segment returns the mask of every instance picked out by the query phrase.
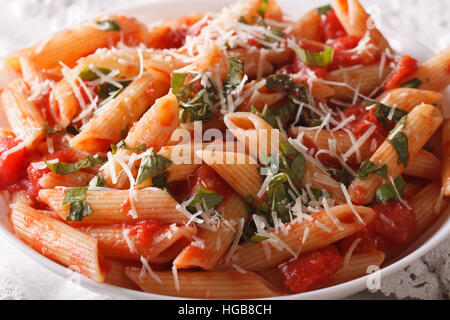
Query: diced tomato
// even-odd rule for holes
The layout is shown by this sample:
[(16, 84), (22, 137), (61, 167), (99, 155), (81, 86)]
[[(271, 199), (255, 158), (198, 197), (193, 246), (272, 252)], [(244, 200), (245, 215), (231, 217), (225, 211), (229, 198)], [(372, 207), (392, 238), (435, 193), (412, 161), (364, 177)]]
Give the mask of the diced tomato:
[(370, 142), (374, 137), (377, 141), (378, 145), (382, 143), (385, 139), (388, 133), (388, 132), (378, 120), (373, 111), (367, 110), (364, 106), (360, 105), (352, 105), (345, 109), (344, 113), (346, 117), (355, 116), (355, 120), (352, 121), (346, 124), (346, 128), (347, 128), (357, 137), (359, 137), (365, 133), (368, 129), (374, 125), (376, 126), (376, 129), (369, 139)]
[[(43, 177), (46, 174), (50, 173), (50, 170), (47, 168), (42, 169), (36, 168), (31, 162), (27, 169), (28, 178), (31, 184), (27, 190), (27, 194), (32, 198), (37, 198), (39, 190), (42, 188), (39, 183), (39, 179)], [(64, 162), (73, 163), (79, 160), (77, 156), (75, 151), (71, 150), (60, 150), (53, 154), (50, 154), (45, 157), (47, 161), (48, 160), (59, 159), (59, 161)], [(38, 161), (44, 161), (42, 159)]]
[(218, 175), (216, 171), (207, 165), (204, 165), (197, 169), (194, 175), (189, 177), (188, 181), (191, 192), (191, 196), (195, 195), (199, 189), (206, 189), (214, 192), (226, 198), (230, 192), (230, 188), (224, 180)]
[(397, 65), (396, 69), (394, 71), (384, 83), (384, 89), (389, 90), (401, 84), (403, 80), (413, 73), (418, 69), (417, 60), (412, 58), (408, 55), (404, 55), (400, 60)]
[(342, 255), (345, 255), (348, 250), (354, 242), (359, 238), (360, 240), (354, 249), (353, 253), (357, 254), (361, 254), (371, 252), (377, 249), (374, 237), (373, 232), (367, 228), (352, 235), (341, 240), (337, 244), (337, 246)]
[(14, 152), (7, 155), (3, 155), (6, 151), (10, 150), (18, 145), (21, 141), (17, 139), (11, 137), (8, 137), (0, 139), (0, 189), (4, 189), (18, 182), (22, 176), (25, 163), (26, 148), (24, 147)]
[(153, 221), (141, 221), (137, 223), (125, 225), (124, 227), (130, 230), (130, 235), (136, 236), (140, 246), (142, 247), (146, 247), (150, 246), (155, 238), (159, 235), (161, 231), (165, 229), (165, 226)]
[(337, 17), (335, 11), (333, 10), (329, 10), (331, 11), (328, 11), (321, 23), (322, 37), (322, 42), (324, 42), (329, 39), (335, 39), (337, 38), (346, 36), (347, 34), (342, 25)]
[(343, 259), (336, 247), (331, 245), (319, 249), (315, 250), (311, 252), (300, 255), (297, 259), (280, 266), (278, 266), (284, 279), (284, 283), (289, 287), (292, 292), (298, 293), (312, 290), (325, 283), (343, 266)]
[(389, 200), (382, 204), (376, 204), (371, 207), (376, 212), (376, 216), (372, 222), (370, 227), (374, 233), (379, 235), (396, 244), (406, 243), (413, 235), (416, 229), (416, 222), (414, 212), (403, 205), (398, 201), (394, 200)]

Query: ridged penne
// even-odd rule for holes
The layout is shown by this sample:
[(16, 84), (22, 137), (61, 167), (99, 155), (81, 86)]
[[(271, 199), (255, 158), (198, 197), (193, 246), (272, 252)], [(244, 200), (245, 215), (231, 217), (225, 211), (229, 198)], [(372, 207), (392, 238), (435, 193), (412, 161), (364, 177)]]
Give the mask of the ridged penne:
[(444, 196), (450, 196), (450, 119), (445, 119), (441, 130), (442, 138), (442, 185), (444, 189)]
[[(355, 233), (363, 228), (364, 224), (359, 221), (360, 217), (366, 225), (370, 222), (374, 215), (373, 210), (367, 207), (355, 206), (356, 215), (349, 205), (340, 205), (330, 208), (331, 215), (340, 221), (336, 224), (328, 214), (324, 211), (317, 212), (311, 216), (311, 220), (303, 219), (302, 222), (295, 221), (290, 222), (287, 234), (280, 232), (273, 238), (275, 245), (268, 243), (264, 243), (270, 240), (259, 242), (246, 242), (242, 243), (236, 252), (235, 259), (232, 258), (233, 263), (246, 270), (255, 271), (259, 271), (272, 268), (301, 252), (304, 253), (330, 244)], [(305, 239), (305, 229), (307, 235)]]
[(111, 144), (114, 144), (120, 141), (122, 131), (132, 124), (132, 122), (138, 120), (149, 107), (154, 104), (155, 100), (167, 93), (170, 86), (168, 76), (158, 71), (149, 69), (148, 73), (144, 73), (141, 77), (135, 80), (128, 86), (124, 90), (112, 103), (104, 107), (104, 109), (90, 120), (86, 126), (82, 128), (81, 132), (70, 141), (72, 147), (94, 153), (108, 150)]
[(434, 105), (444, 97), (440, 92), (435, 91), (418, 89), (412, 88), (396, 88), (384, 92), (376, 98), (377, 101), (389, 106), (409, 112), (416, 106), (422, 104), (429, 104)]
[[(140, 260), (141, 255), (151, 263), (166, 263), (174, 259), (179, 252), (174, 252), (169, 249), (173, 246), (178, 247), (178, 242), (187, 245), (192, 237), (198, 232), (195, 227), (191, 226), (161, 225), (145, 221), (133, 224), (109, 225), (92, 225), (85, 227), (79, 227), (79, 230), (98, 240), (98, 245), (100, 250), (105, 257), (123, 259)], [(166, 250), (173, 252), (170, 256), (164, 253)]]
[[(134, 42), (142, 41), (146, 30), (146, 27), (135, 19), (122, 16), (111, 16), (107, 17), (103, 17), (74, 29), (67, 30), (56, 34), (49, 38), (43, 40), (30, 47), (18, 51), (9, 55), (5, 59), (5, 64), (18, 70), (20, 69), (20, 64), (19, 59), (23, 56), (28, 58), (35, 62), (42, 67), (48, 69), (59, 67), (60, 61), (70, 67), (74, 66), (78, 59), (89, 54), (102, 47), (109, 47), (122, 40), (126, 43), (131, 44)], [(101, 21), (115, 21), (121, 30), (102, 30)]]
[[(443, 120), (439, 111), (436, 107), (429, 105), (418, 105), (407, 115), (406, 123), (402, 131), (407, 138), (408, 144), (408, 159), (414, 158), (439, 126), (440, 126)], [(353, 202), (360, 204), (366, 204), (370, 202), (374, 199), (376, 190), (382, 183), (384, 178), (378, 175), (372, 174), (365, 180), (357, 178), (350, 184), (349, 191)], [(399, 163), (398, 158), (398, 154), (390, 142), (385, 141), (375, 152), (370, 158), (370, 161), (375, 163), (378, 166), (385, 164), (387, 165), (387, 175), (394, 179), (403, 172), (405, 168), (403, 163)]]
[(1, 104), (8, 120), (16, 137), (24, 141), (28, 149), (34, 149), (44, 134), (44, 124), (45, 120), (40, 111), (33, 101), (29, 101), (29, 89), (26, 84), (22, 79), (18, 79), (11, 82), (5, 90), (1, 94)]
[[(188, 217), (177, 209), (178, 204), (166, 191), (154, 188), (130, 191), (126, 190), (96, 191), (88, 191), (86, 195), (86, 200), (94, 211), (83, 219), (82, 224), (106, 224), (128, 222), (135, 220), (153, 219), (161, 223), (184, 223), (188, 221)], [(54, 189), (44, 189), (39, 191), (39, 198), (59, 214), (65, 220), (69, 214), (69, 206), (62, 206), (65, 193), (64, 188), (56, 188)], [(133, 205), (135, 206), (135, 219), (132, 213)], [(76, 222), (70, 222), (74, 224), (81, 224)]]
[(59, 186), (66, 187), (82, 187), (87, 186), (89, 182), (94, 176), (93, 174), (82, 171), (78, 172), (64, 175), (60, 174), (49, 173), (44, 175), (38, 180), (38, 184), (44, 189), (51, 189)]
[(177, 272), (177, 280), (174, 279), (174, 275), (171, 271), (154, 272), (153, 276), (147, 273), (141, 274), (141, 269), (131, 268), (126, 268), (125, 273), (132, 280), (145, 292), (170, 296), (176, 296), (200, 299), (237, 299), (260, 298), (276, 296), (282, 295), (283, 293), (270, 287), (263, 279), (256, 274), (251, 272), (243, 273), (236, 271), (209, 271), (197, 272), (181, 271)]
[(200, 267), (205, 270), (209, 270), (215, 267), (218, 262), (224, 255), (232, 243), (237, 232), (239, 223), (245, 223), (248, 218), (248, 213), (246, 208), (246, 204), (237, 194), (233, 193), (225, 198), (223, 202), (216, 209), (221, 215), (220, 223), (214, 230), (210, 230), (202, 228), (197, 233), (196, 238), (203, 242), (203, 246), (200, 247), (195, 244), (191, 244), (182, 250), (182, 252), (177, 256), (173, 262), (174, 267), (180, 269)]
[(18, 201), (14, 206), (11, 215), (11, 220), (16, 234), (26, 243), (44, 255), (68, 267), (73, 267), (80, 272), (98, 282), (103, 282), (105, 279), (105, 273), (101, 255), (98, 248), (98, 243), (96, 239), (85, 234), (63, 223), (38, 212), (26, 204)]

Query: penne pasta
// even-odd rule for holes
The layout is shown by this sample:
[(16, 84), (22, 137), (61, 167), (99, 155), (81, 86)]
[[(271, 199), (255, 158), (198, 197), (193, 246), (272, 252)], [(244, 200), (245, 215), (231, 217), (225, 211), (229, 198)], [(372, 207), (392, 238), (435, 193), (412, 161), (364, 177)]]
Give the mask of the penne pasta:
[(443, 98), (442, 94), (436, 91), (418, 89), (410, 88), (396, 88), (384, 92), (379, 96), (378, 96), (376, 100), (386, 105), (394, 107), (409, 112), (416, 106), (422, 104), (429, 104), (434, 105)]
[(42, 254), (68, 267), (73, 267), (80, 272), (98, 282), (104, 282), (105, 278), (105, 266), (98, 248), (97, 240), (61, 222), (46, 216), (38, 212), (23, 202), (17, 202), (14, 207), (11, 214), (11, 220), (16, 234), (26, 243)]
[[(407, 116), (406, 123), (402, 132), (407, 137), (408, 147), (408, 159), (414, 158), (427, 141), (442, 122), (442, 117), (438, 109), (430, 105), (419, 105), (412, 110)], [(349, 191), (353, 202), (360, 204), (366, 204), (370, 202), (374, 199), (376, 190), (381, 184), (384, 178), (378, 175), (371, 174), (367, 179), (363, 180), (357, 178), (350, 184)], [(370, 161), (376, 164), (377, 166), (387, 164), (387, 173), (388, 177), (395, 178), (403, 172), (405, 168), (404, 164), (398, 161), (398, 155), (391, 143), (385, 141), (370, 158)]]
[[(166, 191), (154, 188), (131, 191), (126, 190), (96, 191), (87, 191), (86, 200), (94, 211), (83, 219), (83, 224), (106, 224), (127, 222), (135, 220), (139, 220), (152, 219), (162, 223), (184, 223), (188, 221), (188, 217), (177, 209), (177, 203)], [(65, 192), (64, 188), (56, 188), (54, 189), (44, 189), (39, 191), (39, 198), (59, 214), (63, 219), (67, 219), (69, 212), (69, 206), (62, 206)], [(70, 222), (73, 224), (81, 224), (77, 222)], [(135, 207), (135, 212), (133, 212), (133, 204)]]
[(444, 196), (450, 196), (450, 119), (445, 119), (443, 124), (442, 131), (442, 148), (443, 152), (442, 157), (442, 185), (444, 189)]
[(125, 272), (129, 278), (135, 282), (143, 291), (162, 295), (186, 297), (200, 299), (235, 299), (260, 298), (283, 295), (283, 293), (268, 286), (263, 279), (254, 273), (249, 272), (244, 274), (237, 271), (191, 272), (187, 271), (178, 271), (176, 281), (172, 272), (168, 271), (158, 272), (155, 270), (153, 276), (146, 273), (143, 276), (140, 269), (132, 268), (126, 268)]
[(165, 74), (155, 70), (148, 70), (150, 73), (144, 73), (140, 78), (135, 80), (110, 104), (104, 107), (104, 109), (90, 120), (86, 126), (82, 128), (81, 132), (70, 141), (70, 145), (75, 148), (90, 152), (94, 152), (105, 151), (109, 149), (110, 145), (119, 142), (121, 137), (121, 132), (129, 126), (134, 121), (138, 120), (141, 116), (158, 98), (167, 93), (169, 86), (169, 80)]
[[(293, 256), (326, 246), (352, 234), (362, 229), (365, 225), (359, 221), (359, 217), (366, 224), (370, 222), (375, 213), (369, 207), (354, 207), (355, 213), (349, 205), (341, 205), (330, 208), (331, 215), (335, 217), (339, 222), (334, 221), (325, 211), (321, 211), (312, 215), (312, 220), (308, 220), (304, 219), (301, 223), (295, 220), (289, 223), (290, 228), (287, 234), (281, 232), (277, 235), (272, 231), (273, 237), (269, 239), (274, 242), (268, 243), (263, 242), (258, 243), (252, 242), (244, 242), (237, 251), (235, 259), (231, 258), (234, 263), (245, 270), (254, 271), (259, 271), (272, 268), (287, 260)], [(306, 239), (303, 238), (307, 227), (308, 231)]]

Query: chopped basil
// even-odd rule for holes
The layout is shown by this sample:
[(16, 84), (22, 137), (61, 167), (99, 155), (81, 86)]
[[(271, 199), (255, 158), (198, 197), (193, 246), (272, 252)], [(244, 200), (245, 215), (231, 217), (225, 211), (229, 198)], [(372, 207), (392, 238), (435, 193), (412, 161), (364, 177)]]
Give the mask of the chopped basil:
[(69, 125), (66, 129), (66, 132), (73, 135), (76, 135), (80, 133), (80, 130), (77, 125), (73, 124)]
[(306, 93), (306, 87), (304, 83), (299, 86), (289, 75), (283, 74), (274, 74), (266, 78), (266, 86), (269, 90), (274, 91), (285, 91), (297, 98), (303, 98)]
[(130, 125), (128, 123), (125, 128), (123, 128), (120, 132), (121, 139), (127, 138), (126, 137), (130, 129)]
[(218, 194), (213, 191), (205, 189), (199, 189), (193, 200), (192, 200), (186, 208), (186, 209), (192, 213), (198, 212), (197, 211), (196, 207), (198, 204), (202, 208), (206, 210), (214, 209), (218, 205), (223, 201), (224, 197)]
[(392, 119), (390, 120), (396, 122), (398, 121), (403, 117), (408, 114), (407, 112), (401, 109), (394, 108), (393, 114), (392, 111), (392, 107), (390, 107), (381, 103), (377, 102), (376, 104), (375, 102), (375, 110), (373, 111), (378, 120), (383, 124), (386, 125), (386, 120), (388, 119), (390, 112), (391, 114), (392, 112)]
[(164, 172), (160, 174), (152, 177), (152, 186), (158, 188), (163, 189), (167, 188), (167, 180), (168, 172)]
[(227, 77), (224, 86), (225, 94), (227, 94), (237, 88), (240, 84), (241, 83), (244, 76), (244, 61), (242, 58), (231, 56), (228, 60), (229, 65), (229, 69)]
[(119, 23), (115, 20), (102, 20), (100, 21), (96, 21), (96, 23), (101, 30), (106, 31), (121, 31), (121, 28)]
[(407, 117), (408, 116), (404, 116), (398, 121), (396, 126), (392, 129), (386, 139), (394, 148), (398, 155), (398, 164), (403, 163), (406, 169), (409, 155), (408, 150), (408, 139), (406, 135), (402, 131), (406, 123)]
[(342, 168), (339, 172), (339, 181), (341, 182), (347, 187), (350, 185), (353, 179), (354, 178), (352, 174), (351, 174), (344, 168)]
[(257, 10), (259, 14), (262, 18), (264, 18), (268, 8), (268, 0), (261, 0), (261, 7)]
[(50, 163), (44, 158), (44, 163), (46, 164), (48, 169), (53, 173), (58, 174), (69, 174), (77, 172), (82, 169), (90, 168), (100, 164), (104, 164), (108, 158), (89, 155), (81, 160), (77, 162), (73, 163), (68, 163), (59, 161), (55, 163)]
[(44, 132), (45, 136), (51, 136), (56, 134), (65, 132), (65, 130), (56, 126), (54, 127), (49, 127), (49, 125), (47, 121), (44, 124)]
[(319, 14), (326, 15), (331, 9), (332, 11), (332, 9), (331, 5), (326, 5), (321, 7), (320, 7), (316, 9)]
[[(93, 81), (99, 79), (99, 77), (91, 68), (87, 67), (83, 69), (82, 69), (80, 73), (79, 74), (79, 78), (84, 81)], [(98, 67), (97, 70), (106, 75), (110, 73), (111, 71), (110, 69)]]
[(396, 191), (397, 189), (399, 196), (400, 194), (400, 198), (403, 198), (403, 193), (405, 185), (405, 182), (402, 176), (398, 176), (394, 181), (395, 187), (390, 183), (381, 185), (376, 191), (376, 202), (379, 203), (384, 203), (384, 202), (392, 199), (399, 200), (399, 198)]
[(180, 111), (179, 115), (180, 121), (184, 123), (188, 122), (201, 121), (206, 122), (211, 120), (212, 114), (208, 101), (215, 101), (215, 91), (214, 87), (203, 88), (198, 91), (195, 91), (191, 84), (188, 83), (188, 73), (180, 73), (172, 72), (171, 83), (172, 93), (176, 95), (178, 100), (180, 103)]
[(159, 155), (151, 154), (153, 155), (145, 156), (142, 160), (138, 172), (136, 181), (136, 185), (140, 184), (149, 178), (162, 173), (172, 164), (171, 160)]
[(146, 151), (147, 149), (146, 145), (143, 143), (137, 147), (136, 148), (132, 148), (128, 146), (124, 140), (121, 140), (120, 142), (115, 145), (111, 145), (111, 150), (112, 154), (114, 154), (118, 151), (117, 150), (121, 148), (132, 152), (134, 153), (138, 153)]
[(103, 187), (107, 188), (108, 186), (104, 180), (101, 174), (99, 174), (97, 175), (91, 179), (88, 185), (90, 187)]
[(334, 54), (334, 49), (330, 47), (326, 46), (326, 47), (323, 51), (319, 52), (310, 51), (305, 49), (300, 48), (296, 46), (294, 50), (298, 58), (304, 63), (308, 66), (314, 66), (323, 67), (328, 65), (332, 63)]
[(256, 229), (253, 223), (247, 225), (243, 230), (242, 236), (243, 240), (251, 242), (261, 242), (268, 239), (268, 237), (256, 234)]
[(66, 221), (81, 221), (86, 216), (92, 213), (93, 211), (88, 202), (84, 201), (86, 197), (86, 195), (88, 188), (86, 187), (77, 187), (73, 188), (67, 188), (64, 197), (62, 206), (70, 205), (69, 214), (66, 218)]
[[(294, 148), (290, 144), (289, 142), (285, 141), (280, 141), (280, 145), (282, 149), (283, 154), (280, 159), (280, 168), (285, 169), (288, 176), (295, 185), (299, 186), (303, 179), (306, 168), (306, 162), (304, 156)], [(294, 157), (292, 161), (288, 160), (287, 156), (288, 157)]]
[(423, 82), (419, 79), (418, 78), (414, 78), (400, 85), (400, 87), (405, 88), (416, 88), (420, 86)]
[(356, 175), (359, 179), (363, 180), (367, 179), (368, 175), (371, 174), (376, 174), (383, 177), (387, 178), (387, 170), (388, 168), (386, 164), (379, 166), (367, 159), (363, 162), (358, 170)]

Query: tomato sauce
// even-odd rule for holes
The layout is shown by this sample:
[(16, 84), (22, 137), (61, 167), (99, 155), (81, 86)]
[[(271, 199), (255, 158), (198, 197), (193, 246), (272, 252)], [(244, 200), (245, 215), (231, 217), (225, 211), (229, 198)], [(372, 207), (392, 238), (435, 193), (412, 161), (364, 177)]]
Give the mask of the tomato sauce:
[(397, 64), (396, 68), (393, 72), (385, 82), (384, 85), (384, 90), (389, 90), (394, 88), (398, 86), (409, 76), (413, 73), (418, 70), (417, 60), (416, 60), (409, 56), (407, 54), (401, 58)]
[[(28, 179), (31, 183), (28, 185), (27, 192), (28, 196), (32, 198), (37, 198), (40, 189), (42, 188), (39, 183), (39, 179), (43, 177), (46, 174), (50, 173), (50, 170), (48, 168), (40, 169), (33, 166), (33, 163), (30, 163), (27, 168)], [(76, 152), (72, 150), (60, 150), (53, 154), (49, 154), (45, 156), (46, 161), (57, 159), (62, 162), (73, 163), (79, 160)], [(44, 158), (42, 158), (38, 161), (43, 161)]]
[(387, 136), (389, 132), (378, 120), (378, 119), (372, 110), (367, 110), (365, 106), (359, 105), (353, 105), (346, 108), (343, 112), (346, 117), (355, 116), (355, 120), (351, 121), (344, 126), (351, 131), (356, 137), (360, 137), (371, 127), (375, 125), (376, 127), (375, 131), (372, 134), (367, 141), (370, 141), (375, 138), (379, 146), (384, 141)]
[(157, 238), (162, 232), (167, 230), (170, 227), (153, 221), (148, 220), (144, 220), (133, 224), (124, 224), (122, 228), (130, 230), (129, 235), (136, 239), (140, 247), (146, 248), (150, 247), (153, 243), (155, 238)]
[(343, 265), (343, 259), (336, 247), (331, 245), (300, 255), (298, 258), (278, 267), (284, 279), (285, 285), (293, 292), (297, 293), (304, 292), (315, 289), (321, 285), (326, 284), (332, 277)]
[(322, 35), (321, 33), (322, 42), (325, 42), (330, 39), (334, 39), (346, 36), (347, 34), (345, 30), (339, 20), (334, 10), (329, 10), (321, 22), (321, 27)]
[(363, 230), (351, 236), (339, 241), (337, 245), (343, 255), (357, 238), (361, 238), (361, 240), (355, 248), (354, 253), (365, 253), (370, 252), (376, 249), (384, 251), (391, 249), (394, 245), (403, 244), (409, 242), (414, 235), (417, 228), (414, 212), (405, 207), (398, 200), (389, 200), (382, 204), (375, 204), (371, 206), (375, 212), (375, 216), (369, 225)]
[(190, 197), (194, 196), (198, 191), (200, 189), (206, 189), (214, 192), (224, 197), (224, 201), (231, 193), (230, 188), (224, 180), (218, 175), (216, 171), (207, 165), (204, 165), (197, 169), (194, 175), (188, 178), (188, 184), (191, 191)]
[(0, 189), (4, 189), (16, 183), (21, 179), (23, 170), (25, 166), (26, 148), (24, 147), (14, 152), (4, 156), (3, 153), (17, 146), (22, 141), (11, 137), (7, 137), (0, 139)]

